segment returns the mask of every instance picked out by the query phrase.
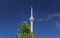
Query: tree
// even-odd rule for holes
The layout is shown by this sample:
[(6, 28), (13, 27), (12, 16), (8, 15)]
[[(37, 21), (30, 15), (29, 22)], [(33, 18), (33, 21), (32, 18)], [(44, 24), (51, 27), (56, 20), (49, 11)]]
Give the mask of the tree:
[(16, 38), (18, 38), (18, 33), (16, 33)]
[[(20, 24), (19, 23), (19, 28), (18, 33), (19, 31), (20, 37), (21, 38), (32, 38), (32, 34), (34, 38), (36, 38), (36, 36), (32, 33), (31, 33), (30, 29), (30, 25), (25, 21), (23, 22)], [(16, 38), (18, 38), (19, 35), (17, 34), (16, 33)]]

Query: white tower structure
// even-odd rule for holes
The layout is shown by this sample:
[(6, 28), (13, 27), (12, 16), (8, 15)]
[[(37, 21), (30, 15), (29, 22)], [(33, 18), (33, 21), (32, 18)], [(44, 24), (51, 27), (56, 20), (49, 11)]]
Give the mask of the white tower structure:
[(33, 13), (33, 8), (31, 6), (31, 14), (30, 18), (31, 26), (31, 31), (33, 34), (33, 24), (34, 20)]

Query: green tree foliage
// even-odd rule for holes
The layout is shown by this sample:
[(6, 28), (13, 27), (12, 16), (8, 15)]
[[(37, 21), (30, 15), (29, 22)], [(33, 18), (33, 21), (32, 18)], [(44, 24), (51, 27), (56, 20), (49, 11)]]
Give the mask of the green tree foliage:
[[(33, 35), (33, 33), (31, 33), (30, 29), (30, 25), (25, 21), (20, 24), (19, 25), (19, 30), (18, 31), (20, 35), (19, 36), (21, 38), (32, 38), (32, 34), (33, 36), (33, 38), (36, 38), (36, 35)], [(16, 34), (16, 38), (18, 38), (18, 33)]]
[(18, 33), (16, 33), (16, 38), (18, 38)]

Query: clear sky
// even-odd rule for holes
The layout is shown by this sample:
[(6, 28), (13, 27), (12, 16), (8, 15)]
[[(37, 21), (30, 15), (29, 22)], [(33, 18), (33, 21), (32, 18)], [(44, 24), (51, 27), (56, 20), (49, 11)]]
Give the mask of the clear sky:
[(18, 26), (21, 22), (26, 21), (30, 23), (29, 19), (30, 15), (30, 10), (31, 6), (32, 6), (34, 10), (33, 9), (35, 21), (34, 22), (34, 33), (37, 34), (37, 38), (60, 38), (60, 0), (0, 0), (0, 38), (15, 38), (15, 35), (18, 30)]

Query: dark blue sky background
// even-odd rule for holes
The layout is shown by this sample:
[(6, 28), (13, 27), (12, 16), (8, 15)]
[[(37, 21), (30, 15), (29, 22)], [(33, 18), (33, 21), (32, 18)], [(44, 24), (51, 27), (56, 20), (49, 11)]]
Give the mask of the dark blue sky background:
[(18, 30), (18, 27), (19, 23), (24, 22), (22, 21), (26, 21), (30, 23), (29, 20), (30, 15), (30, 11), (31, 5), (33, 7), (34, 17), (35, 18), (34, 25), (34, 33), (37, 34), (37, 38), (60, 38), (60, 0), (0, 0), (0, 38), (15, 38), (15, 35)]

